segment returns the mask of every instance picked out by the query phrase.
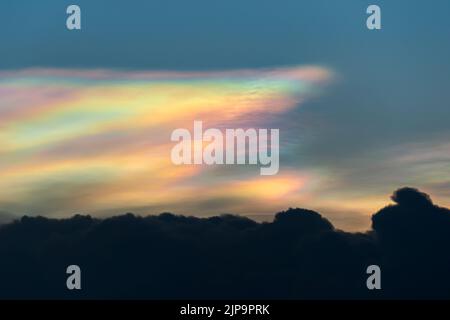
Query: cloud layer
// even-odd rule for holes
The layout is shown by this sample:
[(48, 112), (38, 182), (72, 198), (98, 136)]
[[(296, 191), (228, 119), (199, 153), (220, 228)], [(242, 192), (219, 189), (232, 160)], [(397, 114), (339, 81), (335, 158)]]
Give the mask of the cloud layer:
[(226, 128), (266, 127), (272, 120), (299, 106), (310, 97), (316, 94), (322, 85), (331, 79), (331, 72), (323, 67), (308, 66), (291, 68), (213, 72), (130, 72), (99, 70), (36, 69), (0, 72), (0, 187), (3, 191), (0, 196), (0, 208), (18, 214), (42, 214), (58, 216), (87, 211), (94, 214), (117, 209), (149, 208), (180, 211), (179, 203), (192, 204), (182, 212), (203, 214), (202, 203), (228, 198), (229, 205), (220, 209), (244, 214), (251, 203), (241, 206), (245, 201), (266, 203), (277, 200), (285, 200), (304, 185), (308, 175), (292, 171), (283, 171), (280, 176), (264, 179), (258, 178), (256, 168), (210, 168), (203, 166), (176, 166), (171, 163), (170, 151), (174, 144), (170, 141), (170, 134), (176, 127), (192, 130), (193, 120), (202, 120), (205, 127)]

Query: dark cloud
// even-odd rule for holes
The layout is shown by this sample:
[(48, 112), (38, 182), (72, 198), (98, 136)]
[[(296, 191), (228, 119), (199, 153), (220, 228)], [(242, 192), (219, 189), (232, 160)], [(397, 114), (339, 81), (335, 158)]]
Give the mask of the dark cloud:
[(373, 228), (376, 232), (380, 248), (386, 261), (385, 268), (387, 281), (396, 283), (396, 287), (386, 288), (387, 294), (394, 296), (401, 296), (409, 298), (416, 298), (449, 297), (450, 277), (448, 273), (450, 265), (450, 257), (447, 252), (450, 244), (450, 210), (433, 205), (429, 196), (413, 188), (402, 188), (395, 192), (392, 198), (397, 204), (383, 208), (372, 217)]
[[(248, 218), (228, 215), (205, 218), (179, 216), (167, 213), (156, 216), (141, 217), (130, 214), (103, 219), (77, 215), (69, 219), (50, 219), (42, 217), (24, 217), (12, 223), (0, 227), (0, 298), (264, 298), (449, 298), (450, 274), (450, 259), (448, 253), (450, 242), (450, 211), (432, 204), (429, 196), (411, 188), (404, 188), (395, 192), (392, 197), (396, 204), (385, 207), (373, 216), (373, 230), (365, 233), (348, 233), (335, 229), (331, 223), (316, 212), (304, 209), (292, 209), (276, 214), (272, 223), (258, 223)], [(65, 288), (66, 266), (77, 263), (82, 269), (82, 290), (76, 293)], [(366, 267), (372, 264), (380, 264), (382, 272), (382, 291), (369, 291), (366, 287)]]

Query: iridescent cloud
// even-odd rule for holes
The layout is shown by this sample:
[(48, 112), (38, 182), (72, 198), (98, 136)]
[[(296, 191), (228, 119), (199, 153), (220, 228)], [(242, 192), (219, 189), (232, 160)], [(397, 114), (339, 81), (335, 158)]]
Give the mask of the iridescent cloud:
[[(332, 73), (326, 68), (311, 66), (263, 70), (245, 70), (222, 72), (122, 72), (106, 70), (66, 70), (38, 69), (9, 72), (0, 72), (0, 157), (0, 209), (15, 214), (39, 214), (61, 216), (83, 211), (93, 214), (117, 210), (139, 208), (174, 210), (188, 214), (211, 214), (224, 212), (253, 213), (260, 208), (280, 209), (307, 196), (308, 183), (315, 179), (309, 174), (292, 170), (283, 170), (275, 177), (260, 177), (256, 168), (228, 168), (224, 171), (202, 166), (174, 166), (170, 159), (170, 132), (177, 128), (191, 128), (194, 120), (202, 120), (206, 126), (220, 128), (251, 127), (264, 127), (269, 120), (299, 106), (332, 78)], [(213, 206), (214, 200), (221, 205)]]

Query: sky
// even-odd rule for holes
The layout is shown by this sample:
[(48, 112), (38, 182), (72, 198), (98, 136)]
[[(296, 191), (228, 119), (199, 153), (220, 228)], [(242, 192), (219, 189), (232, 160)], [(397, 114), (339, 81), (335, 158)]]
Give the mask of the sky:
[[(225, 1), (37, 1), (5, 0), (0, 6), (0, 222), (25, 214), (64, 217), (79, 213), (103, 216), (132, 212), (145, 215), (168, 211), (182, 214), (206, 216), (224, 213), (242, 214), (261, 220), (270, 220), (274, 213), (289, 207), (301, 207), (317, 210), (340, 228), (347, 230), (367, 230), (370, 225), (370, 215), (389, 203), (389, 195), (397, 188), (409, 185), (431, 194), (437, 204), (450, 206), (450, 104), (450, 43), (450, 3), (446, 1), (365, 1), (361, 0)], [(274, 176), (260, 176), (256, 166), (174, 166), (170, 159), (170, 133), (177, 128), (191, 128), (195, 119), (212, 128), (280, 128), (280, 172)], [(65, 26), (67, 6), (74, 3), (82, 8), (82, 31), (68, 31)], [(366, 28), (366, 7), (377, 3), (382, 9), (382, 30), (371, 31)]]

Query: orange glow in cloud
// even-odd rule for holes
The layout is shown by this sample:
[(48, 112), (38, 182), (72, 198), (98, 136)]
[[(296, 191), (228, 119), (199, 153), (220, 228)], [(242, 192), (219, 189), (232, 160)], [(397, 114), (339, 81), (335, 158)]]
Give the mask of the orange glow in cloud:
[[(174, 166), (169, 156), (173, 144), (170, 140), (170, 133), (177, 128), (191, 128), (194, 120), (201, 120), (209, 127), (232, 127), (242, 123), (260, 128), (272, 115), (280, 115), (300, 105), (324, 83), (332, 77), (330, 70), (319, 67), (298, 67), (265, 70), (246, 70), (222, 72), (128, 72), (36, 69), (0, 73), (0, 189), (5, 190), (0, 196), (0, 209), (18, 214), (69, 215), (81, 210), (91, 213), (134, 207), (168, 207), (177, 202), (191, 203), (192, 215), (203, 210), (195, 205), (196, 201), (221, 198), (240, 199), (265, 202), (276, 202), (291, 197), (306, 184), (307, 180), (294, 172), (269, 178), (260, 177), (257, 172), (243, 176), (233, 171), (219, 178), (203, 166)], [(223, 212), (237, 207), (231, 205), (216, 209)], [(247, 208), (243, 205), (238, 208), (243, 213)]]

